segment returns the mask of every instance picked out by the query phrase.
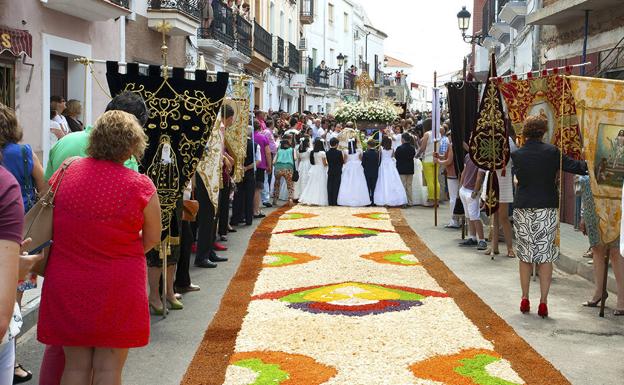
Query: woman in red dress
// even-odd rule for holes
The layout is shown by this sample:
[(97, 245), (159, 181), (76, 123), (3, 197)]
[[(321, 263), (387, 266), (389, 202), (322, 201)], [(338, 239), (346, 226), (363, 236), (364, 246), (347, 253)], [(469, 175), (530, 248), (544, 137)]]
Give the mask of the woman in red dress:
[[(129, 348), (145, 346), (149, 339), (149, 315), (146, 291), (146, 265), (144, 253), (159, 243), (161, 229), (160, 208), (155, 186), (148, 177), (124, 167), (124, 162), (132, 156), (140, 159), (146, 146), (146, 136), (135, 117), (122, 111), (108, 111), (98, 118), (91, 133), (87, 153), (89, 157), (73, 161), (66, 171), (55, 198), (53, 244), (47, 267), (41, 301), (38, 328), (38, 340), (48, 345), (63, 346), (66, 359), (61, 385), (101, 383), (121, 385), (121, 373)], [(48, 182), (53, 185), (59, 176), (60, 170)]]

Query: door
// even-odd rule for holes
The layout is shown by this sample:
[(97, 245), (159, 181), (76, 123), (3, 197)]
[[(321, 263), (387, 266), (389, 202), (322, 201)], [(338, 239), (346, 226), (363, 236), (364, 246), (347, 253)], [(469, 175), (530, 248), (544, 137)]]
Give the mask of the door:
[(60, 96), (67, 99), (68, 68), (68, 58), (66, 57), (50, 54), (50, 96)]

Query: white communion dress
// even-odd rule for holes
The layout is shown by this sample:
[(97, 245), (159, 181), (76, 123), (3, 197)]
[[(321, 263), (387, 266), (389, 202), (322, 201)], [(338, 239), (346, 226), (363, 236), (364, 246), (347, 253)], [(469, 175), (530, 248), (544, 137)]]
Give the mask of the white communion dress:
[(298, 168), (299, 178), (297, 182), (295, 182), (294, 193), (294, 199), (300, 199), (303, 191), (308, 182), (310, 169), (311, 167), (310, 156), (313, 150), (309, 149), (302, 153), (297, 150), (297, 155), (299, 158)]
[(366, 206), (371, 204), (370, 198), (368, 193), (368, 189), (361, 160), (362, 151), (358, 149), (356, 153), (350, 154), (347, 155), (347, 161), (343, 167), (340, 187), (337, 202), (339, 206), (361, 207)]
[(317, 152), (313, 154), (315, 164), (310, 167), (309, 178), (299, 200), (300, 203), (309, 205), (326, 206), (328, 205), (327, 173), (327, 167), (323, 165), (323, 160), (326, 159), (325, 152)]
[(393, 157), (393, 150), (382, 150), (381, 159), (381, 163), (379, 168), (378, 177), (374, 193), (374, 203), (379, 206), (399, 206), (407, 204), (407, 196), (396, 167), (396, 163)]
[(423, 167), (422, 163), (420, 159), (414, 158), (414, 174), (412, 182), (412, 201), (414, 205), (423, 205), (427, 203), (428, 195), (428, 191), (427, 186), (424, 185), (423, 180)]

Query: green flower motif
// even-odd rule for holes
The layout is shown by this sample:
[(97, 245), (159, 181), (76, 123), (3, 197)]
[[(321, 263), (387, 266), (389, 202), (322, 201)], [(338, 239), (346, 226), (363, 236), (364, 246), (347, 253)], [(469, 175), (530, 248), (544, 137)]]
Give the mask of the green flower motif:
[(478, 354), (473, 357), (475, 358), (459, 360), (463, 365), (455, 368), (454, 371), (459, 374), (470, 378), (478, 385), (518, 385), (500, 378), (491, 376), (485, 369), (487, 365), (499, 361), (500, 358), (484, 354)]
[(258, 376), (254, 382), (248, 385), (278, 385), (289, 378), (288, 373), (280, 369), (279, 365), (273, 364), (267, 364), (259, 359), (248, 359), (235, 362), (234, 365), (252, 370), (258, 374)]

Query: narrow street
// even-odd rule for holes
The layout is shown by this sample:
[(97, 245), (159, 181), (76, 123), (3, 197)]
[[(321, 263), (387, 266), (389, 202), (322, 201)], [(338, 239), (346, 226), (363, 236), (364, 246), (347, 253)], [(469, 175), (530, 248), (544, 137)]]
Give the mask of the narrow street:
[[(613, 365), (613, 357), (624, 356), (624, 326), (607, 311), (606, 318), (599, 318), (596, 309), (583, 308), (579, 304), (592, 292), (592, 284), (581, 277), (556, 271), (550, 298), (552, 316), (544, 320), (532, 313), (525, 316), (518, 311), (519, 293), (517, 270), (517, 260), (499, 256), (494, 261), (480, 253), (457, 246), (460, 232), (433, 226), (433, 210), (428, 208), (410, 208), (402, 211), (409, 224), (433, 252), (497, 314), (569, 380), (574, 385), (617, 385), (624, 371), (621, 366)], [(194, 355), (232, 277), (236, 271), (255, 227), (241, 227), (239, 232), (230, 237), (228, 256), (230, 261), (220, 264), (219, 268), (206, 270), (191, 268), (192, 281), (202, 287), (201, 291), (184, 295), (185, 309), (178, 312), (172, 311), (167, 318), (152, 316), (151, 344), (144, 348), (132, 350), (124, 372), (124, 383), (131, 385), (175, 385), (180, 383)], [(35, 327), (19, 341), (20, 360), (27, 368), (38, 368), (43, 352), (42, 345), (35, 340)], [(447, 223), (448, 218), (445, 204), (440, 210), (440, 223)], [(538, 284), (533, 282), (532, 295), (539, 296)], [(608, 300), (607, 305), (613, 305), (612, 300)]]

